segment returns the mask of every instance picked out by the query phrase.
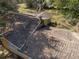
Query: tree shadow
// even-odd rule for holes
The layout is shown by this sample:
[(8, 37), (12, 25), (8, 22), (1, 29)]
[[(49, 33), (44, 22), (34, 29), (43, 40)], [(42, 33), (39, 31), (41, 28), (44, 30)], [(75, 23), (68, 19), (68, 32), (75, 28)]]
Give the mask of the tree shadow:
[[(37, 33), (36, 33), (31, 37), (27, 40), (26, 46), (27, 46), (29, 47), (25, 50), (27, 51), (29, 56), (30, 56), (34, 59), (60, 59), (56, 56), (51, 56), (54, 55), (53, 51), (58, 52), (59, 50), (57, 45), (59, 42), (60, 41), (56, 40), (57, 39), (53, 37), (49, 39), (47, 37), (45, 34), (39, 32)], [(55, 55), (56, 55), (56, 54), (55, 53)]]

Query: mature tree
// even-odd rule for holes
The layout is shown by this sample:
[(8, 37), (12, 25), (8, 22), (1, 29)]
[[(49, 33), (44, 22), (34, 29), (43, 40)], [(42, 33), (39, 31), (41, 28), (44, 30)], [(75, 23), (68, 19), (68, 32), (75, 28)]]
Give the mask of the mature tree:
[(50, 8), (51, 7), (53, 6), (53, 0), (26, 0), (27, 5), (30, 7), (37, 8), (35, 9), (41, 10), (46, 7)]

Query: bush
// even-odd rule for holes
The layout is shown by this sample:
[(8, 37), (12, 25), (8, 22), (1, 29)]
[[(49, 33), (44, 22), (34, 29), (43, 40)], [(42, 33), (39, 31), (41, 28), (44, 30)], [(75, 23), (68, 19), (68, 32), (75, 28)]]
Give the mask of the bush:
[(53, 6), (53, 0), (26, 0), (26, 2), (27, 6), (33, 8), (37, 9), (38, 8), (42, 8), (43, 9), (45, 7), (49, 8)]
[(6, 13), (6, 12), (10, 10), (14, 10), (16, 9), (4, 1), (2, 2), (0, 2), (0, 14)]
[(5, 21), (0, 18), (0, 27), (5, 27), (6, 25)]
[(18, 11), (19, 13), (23, 13), (26, 12), (27, 7), (26, 4), (22, 3), (24, 4), (18, 4)]

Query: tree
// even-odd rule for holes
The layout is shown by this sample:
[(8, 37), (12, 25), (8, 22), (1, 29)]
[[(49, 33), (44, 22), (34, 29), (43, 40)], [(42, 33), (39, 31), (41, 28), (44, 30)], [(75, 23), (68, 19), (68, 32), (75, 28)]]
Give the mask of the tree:
[(26, 2), (28, 6), (28, 7), (32, 7), (36, 9), (41, 9), (41, 10), (46, 7), (50, 8), (51, 7), (53, 6), (53, 0), (26, 0)]
[(54, 6), (55, 7), (61, 9), (66, 7), (66, 6), (68, 2), (68, 0), (54, 0), (54, 4), (53, 2)]
[(15, 9), (16, 5), (16, 1), (14, 0), (1, 0), (0, 3), (0, 12), (6, 12), (6, 11)]
[(79, 8), (79, 0), (69, 0), (67, 5), (70, 10), (73, 9), (75, 10)]

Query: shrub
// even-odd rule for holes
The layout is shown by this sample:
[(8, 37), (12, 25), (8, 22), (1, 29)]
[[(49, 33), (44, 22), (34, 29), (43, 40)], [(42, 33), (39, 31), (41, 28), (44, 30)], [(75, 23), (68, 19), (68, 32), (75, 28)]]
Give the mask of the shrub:
[(23, 13), (26, 12), (27, 7), (26, 4), (22, 3), (24, 4), (18, 4), (18, 9), (19, 13)]
[[(26, 0), (26, 3), (28, 7), (31, 7), (31, 8), (33, 7), (34, 8), (37, 9), (38, 7), (43, 9), (45, 7), (49, 8), (53, 6), (53, 0)], [(40, 6), (40, 7), (39, 6)]]

